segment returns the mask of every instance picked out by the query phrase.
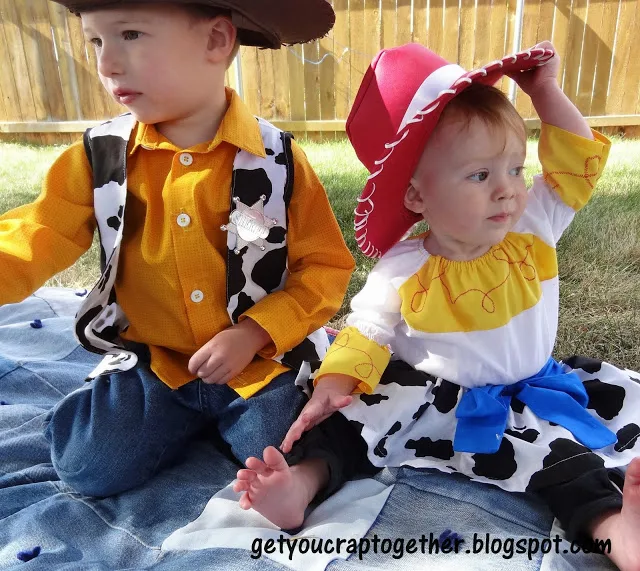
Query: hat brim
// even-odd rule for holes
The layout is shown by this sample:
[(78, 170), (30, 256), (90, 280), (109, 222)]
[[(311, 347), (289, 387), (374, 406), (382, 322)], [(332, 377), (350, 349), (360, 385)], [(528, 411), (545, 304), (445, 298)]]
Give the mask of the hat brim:
[(289, 45), (309, 42), (324, 36), (331, 30), (335, 21), (335, 14), (331, 5), (327, 0), (130, 0), (53, 0), (75, 13), (94, 9), (121, 6), (136, 3), (169, 2), (175, 4), (200, 4), (228, 10), (233, 13), (233, 20), (238, 29), (239, 44), (259, 47), (277, 49), (284, 45)]
[(448, 102), (472, 83), (493, 85), (505, 75), (527, 70), (542, 65), (554, 55), (553, 49), (532, 48), (492, 62), (462, 75), (446, 89), (441, 90), (436, 98), (417, 112), (397, 134), (396, 138), (385, 145), (385, 154), (375, 162), (377, 168), (368, 178), (355, 210), (355, 239), (364, 255), (374, 258), (380, 257), (404, 236), (411, 227), (422, 218), (404, 207), (404, 196), (428, 138)]

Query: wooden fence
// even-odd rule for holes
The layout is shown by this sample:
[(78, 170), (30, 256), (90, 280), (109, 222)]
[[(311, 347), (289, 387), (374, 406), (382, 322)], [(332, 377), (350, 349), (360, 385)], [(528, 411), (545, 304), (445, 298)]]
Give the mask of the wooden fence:
[[(366, 68), (379, 49), (413, 41), (422, 43), (468, 70), (544, 39), (552, 39), (562, 59), (562, 88), (595, 126), (640, 125), (640, 58), (637, 54), (640, 23), (640, 0), (333, 0), (337, 23), (327, 37), (309, 44), (286, 47), (276, 51), (242, 47), (239, 57), (227, 75), (228, 83), (241, 93), (251, 110), (284, 128), (300, 133), (332, 135), (344, 130), (344, 121)], [(101, 87), (95, 72), (95, 55), (83, 38), (79, 19), (57, 4), (46, 0), (0, 0), (0, 136), (48, 142), (68, 142), (89, 125), (123, 111)], [(536, 118), (527, 96), (515, 93), (515, 105), (525, 118)], [(509, 92), (509, 82), (504, 79), (500, 86)]]

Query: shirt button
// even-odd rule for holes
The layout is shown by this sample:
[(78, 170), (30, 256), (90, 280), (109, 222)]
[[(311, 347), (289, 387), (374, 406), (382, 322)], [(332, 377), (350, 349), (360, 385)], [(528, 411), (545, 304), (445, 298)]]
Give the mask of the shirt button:
[(186, 166), (190, 166), (193, 162), (193, 158), (191, 154), (187, 153), (182, 153), (179, 158), (180, 161), (182, 165)]
[(190, 299), (195, 303), (199, 303), (203, 300), (204, 296), (203, 292), (199, 290), (194, 290), (191, 294)]
[(177, 218), (177, 224), (181, 227), (185, 228), (186, 227), (190, 225), (191, 219), (189, 215), (185, 213), (181, 213)]

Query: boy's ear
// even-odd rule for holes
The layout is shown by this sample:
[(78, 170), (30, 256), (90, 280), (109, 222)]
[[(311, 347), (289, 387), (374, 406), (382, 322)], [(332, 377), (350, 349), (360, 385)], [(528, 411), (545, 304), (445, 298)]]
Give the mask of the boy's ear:
[(423, 214), (425, 207), (424, 200), (421, 193), (414, 186), (411, 181), (405, 193), (404, 200), (404, 206), (410, 211), (417, 214)]
[(227, 63), (231, 59), (231, 55), (236, 45), (237, 29), (232, 23), (229, 17), (220, 16), (211, 20), (209, 26), (209, 36), (207, 48), (212, 61)]

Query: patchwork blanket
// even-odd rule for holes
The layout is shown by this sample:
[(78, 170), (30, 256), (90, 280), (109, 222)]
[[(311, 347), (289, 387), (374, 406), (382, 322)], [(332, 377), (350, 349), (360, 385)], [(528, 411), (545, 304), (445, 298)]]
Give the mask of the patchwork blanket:
[(292, 535), (280, 531), (258, 514), (240, 510), (230, 485), (237, 469), (207, 441), (194, 441), (183, 463), (161, 473), (144, 486), (111, 498), (98, 499), (81, 495), (60, 482), (51, 464), (48, 445), (42, 434), (42, 418), (65, 395), (78, 388), (100, 359), (81, 348), (73, 338), (72, 319), (81, 298), (71, 289), (43, 288), (22, 303), (0, 307), (0, 569), (87, 570), (151, 569), (168, 571), (190, 569), (326, 570), (413, 569), (561, 570), (614, 568), (602, 554), (587, 554), (566, 542), (548, 510), (530, 495), (510, 493), (457, 476), (411, 469), (384, 470), (377, 478), (354, 481), (310, 513), (303, 528)]

